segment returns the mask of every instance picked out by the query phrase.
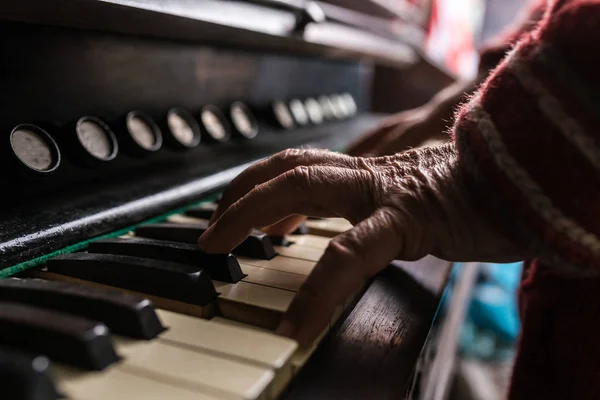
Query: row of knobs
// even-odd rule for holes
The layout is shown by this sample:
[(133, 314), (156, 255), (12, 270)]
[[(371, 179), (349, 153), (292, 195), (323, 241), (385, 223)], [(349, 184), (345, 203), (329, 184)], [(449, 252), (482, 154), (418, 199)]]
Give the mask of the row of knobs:
[[(11, 160), (15, 161), (20, 170), (30, 176), (46, 176), (56, 171), (61, 165), (61, 148), (67, 148), (74, 162), (82, 166), (94, 167), (114, 160), (122, 147), (132, 156), (142, 157), (158, 151), (165, 144), (174, 149), (185, 150), (197, 147), (201, 142), (212, 143), (226, 142), (233, 136), (245, 139), (253, 139), (259, 134), (259, 126), (257, 120), (249, 107), (241, 102), (234, 102), (225, 113), (215, 106), (206, 105), (195, 115), (182, 108), (174, 108), (168, 111), (162, 121), (158, 122), (148, 115), (140, 111), (131, 111), (123, 118), (110, 124), (95, 116), (83, 116), (73, 123), (60, 128), (48, 125), (21, 124), (13, 129), (10, 135)], [(353, 97), (348, 93), (322, 96), (303, 100), (295, 99), (287, 102), (277, 101), (270, 104), (270, 117), (281, 129), (290, 130), (312, 124), (318, 125), (328, 121), (342, 120), (354, 116), (357, 112), (357, 106)]]

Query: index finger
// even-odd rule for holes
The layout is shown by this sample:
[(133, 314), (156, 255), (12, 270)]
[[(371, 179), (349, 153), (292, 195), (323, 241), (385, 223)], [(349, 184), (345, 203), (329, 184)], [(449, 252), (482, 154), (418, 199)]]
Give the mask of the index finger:
[(291, 215), (298, 214), (322, 217), (345, 216), (352, 207), (352, 200), (362, 200), (360, 193), (348, 192), (352, 189), (361, 190), (360, 186), (347, 184), (358, 181), (364, 181), (358, 175), (366, 172), (333, 167), (316, 167), (298, 167), (253, 189), (245, 196), (226, 210), (223, 214), (199, 239), (198, 243), (205, 251), (215, 253), (228, 252), (242, 242), (253, 228), (259, 228), (272, 225)]
[(395, 224), (390, 220), (391, 211), (381, 208), (369, 218), (363, 221), (350, 230), (334, 238), (316, 267), (300, 289), (282, 320), (277, 333), (297, 340), (302, 347), (313, 342), (331, 320), (337, 307), (343, 304), (350, 296), (359, 291), (368, 279), (387, 266), (397, 255), (403, 244)]
[(277, 177), (299, 166), (325, 165), (338, 166), (348, 166), (352, 165), (352, 157), (345, 155), (325, 150), (313, 149), (289, 149), (278, 153), (273, 156), (252, 165), (232, 181), (224, 192), (217, 208), (210, 220), (211, 225), (233, 204), (244, 196), (257, 186)]

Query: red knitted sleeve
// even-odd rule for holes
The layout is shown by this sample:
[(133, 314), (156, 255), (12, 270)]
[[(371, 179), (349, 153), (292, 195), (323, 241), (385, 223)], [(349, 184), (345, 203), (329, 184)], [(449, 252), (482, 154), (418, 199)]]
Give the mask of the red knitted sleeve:
[(547, 6), (548, 0), (530, 0), (528, 4), (519, 15), (514, 23), (512, 24), (496, 38), (490, 42), (485, 44), (480, 51), (479, 72), (486, 73), (496, 67), (512, 47), (519, 39), (522, 35), (533, 30), (543, 16)]
[(459, 111), (453, 131), (459, 155), (459, 165), (469, 189), (487, 213), (516, 239), (536, 244), (544, 262), (589, 271), (600, 268), (600, 4), (600, 0), (553, 0), (537, 29), (525, 35), (467, 104)]

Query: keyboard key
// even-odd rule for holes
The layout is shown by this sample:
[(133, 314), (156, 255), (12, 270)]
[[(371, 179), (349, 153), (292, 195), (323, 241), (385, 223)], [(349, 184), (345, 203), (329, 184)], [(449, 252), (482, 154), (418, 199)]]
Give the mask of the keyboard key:
[(269, 235), (269, 237), (274, 246), (282, 246), (287, 247), (293, 244), (289, 241), (286, 236), (274, 235)]
[(298, 291), (306, 279), (306, 276), (302, 275), (263, 268), (247, 265), (243, 265), (243, 272), (248, 275), (244, 279), (245, 282), (296, 292)]
[(315, 220), (308, 220), (306, 223), (310, 234), (328, 237), (334, 237), (352, 228), (352, 224), (346, 220), (341, 218), (329, 218), (331, 219)]
[(49, 361), (46, 357), (39, 355), (31, 355), (6, 348), (0, 348), (0, 392), (3, 399), (36, 400), (55, 400), (60, 397), (49, 374)]
[(242, 266), (242, 270), (244, 265), (249, 265), (269, 269), (308, 276), (312, 271), (316, 265), (316, 262), (280, 256), (278, 256), (270, 260), (265, 260), (243, 257), (238, 257), (238, 261)]
[[(155, 224), (142, 225), (136, 229), (136, 235), (142, 237), (186, 243), (192, 244), (196, 244), (198, 239), (208, 228), (208, 221), (181, 216), (172, 216), (168, 221), (189, 221), (187, 222), (174, 222)], [(273, 245), (266, 234), (257, 230), (253, 230), (249, 237), (245, 240), (236, 248), (231, 252), (236, 255), (269, 260), (276, 256)], [(190, 220), (195, 221), (190, 224)]]
[(215, 282), (215, 286), (221, 294), (219, 298), (219, 307), (223, 316), (234, 320), (259, 326), (268, 329), (274, 330), (278, 325), (283, 315), (291, 303), (296, 293), (291, 291), (285, 290), (244, 282), (243, 281), (236, 284), (230, 284), (219, 282)]
[(159, 340), (148, 342), (135, 341), (117, 338), (116, 343), (118, 349), (124, 356), (123, 369), (140, 375), (153, 376), (164, 382), (172, 382), (182, 387), (223, 399), (234, 399), (251, 400), (264, 398), (263, 393), (268, 389), (272, 382), (275, 374), (271, 369), (223, 357), (219, 354), (200, 351)]
[(204, 203), (196, 207), (190, 208), (185, 211), (185, 215), (192, 217), (206, 220), (210, 220), (213, 214), (216, 210), (219, 204), (215, 203)]
[(60, 388), (70, 399), (79, 400), (105, 400), (109, 399), (154, 400), (218, 400), (218, 398), (192, 390), (172, 382), (166, 382), (153, 377), (145, 376), (137, 371), (129, 371), (120, 364), (101, 373), (87, 373), (62, 366), (52, 368), (56, 381)]
[(199, 249), (195, 244), (191, 244), (143, 238), (117, 239), (107, 239), (96, 241), (90, 243), (88, 249), (89, 253), (97, 253), (123, 255), (141, 257), (162, 260), (191, 265), (202, 269), (208, 273), (212, 279), (233, 283), (240, 281), (244, 276), (237, 260), (232, 254), (208, 254)]
[(112, 344), (108, 329), (104, 324), (73, 316), (48, 310), (15, 303), (0, 303), (0, 345), (21, 349), (25, 351), (44, 354), (54, 360), (87, 369), (94, 370), (102, 370), (119, 359)]
[(294, 232), (293, 230), (292, 234), (297, 235), (304, 235), (309, 234), (309, 229), (305, 222), (304, 224), (303, 222)]
[(212, 302), (218, 296), (209, 275), (201, 269), (183, 264), (128, 256), (86, 253), (74, 253), (58, 256), (49, 260), (47, 266), (49, 272), (135, 291), (187, 303), (203, 306)]
[(285, 247), (276, 246), (276, 251), (282, 256), (292, 258), (296, 258), (304, 260), (316, 262), (320, 260), (324, 253), (324, 250), (312, 247), (297, 245), (299, 244), (292, 244), (292, 245)]
[(320, 249), (325, 250), (329, 244), (331, 240), (330, 238), (314, 235), (308, 234), (306, 235), (287, 235), (287, 239), (291, 242), (298, 245), (306, 247), (312, 247)]
[(99, 289), (87, 286), (37, 279), (21, 279), (10, 278), (0, 280), (0, 301), (15, 302), (66, 313), (102, 322), (108, 326), (113, 332), (141, 339), (150, 339), (155, 337), (165, 329), (158, 318), (151, 302), (116, 290)]
[(159, 311), (161, 318), (170, 329), (161, 336), (160, 341), (167, 341), (191, 349), (195, 349), (251, 364), (275, 370), (275, 379), (272, 386), (278, 392), (288, 383), (292, 376), (292, 369), (291, 358), (298, 346), (294, 340), (281, 337), (269, 332), (260, 332), (254, 329), (240, 328), (164, 311)]

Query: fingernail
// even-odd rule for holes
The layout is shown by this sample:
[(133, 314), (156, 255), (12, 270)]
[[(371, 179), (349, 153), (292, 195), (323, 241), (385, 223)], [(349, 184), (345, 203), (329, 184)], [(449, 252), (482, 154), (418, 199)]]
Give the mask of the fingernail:
[(295, 326), (289, 321), (285, 320), (281, 322), (276, 331), (276, 334), (281, 336), (288, 337), (292, 337), (295, 332)]

